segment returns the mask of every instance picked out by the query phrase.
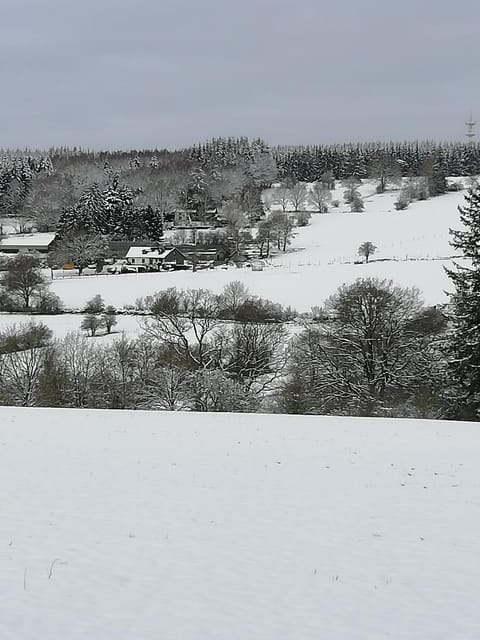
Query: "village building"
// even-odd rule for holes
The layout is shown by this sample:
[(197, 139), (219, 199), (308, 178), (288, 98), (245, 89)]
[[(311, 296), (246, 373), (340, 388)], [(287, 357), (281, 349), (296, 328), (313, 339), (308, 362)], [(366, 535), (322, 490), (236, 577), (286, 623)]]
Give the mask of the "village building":
[(38, 252), (44, 254), (48, 253), (53, 248), (56, 236), (56, 233), (34, 233), (32, 234), (14, 234), (6, 236), (0, 239), (0, 253), (16, 254), (22, 252)]
[(157, 247), (130, 247), (125, 257), (128, 265), (130, 265), (138, 270), (147, 270), (156, 271), (169, 266), (174, 268), (177, 267), (183, 267), (185, 264), (186, 256), (176, 247), (165, 249)]

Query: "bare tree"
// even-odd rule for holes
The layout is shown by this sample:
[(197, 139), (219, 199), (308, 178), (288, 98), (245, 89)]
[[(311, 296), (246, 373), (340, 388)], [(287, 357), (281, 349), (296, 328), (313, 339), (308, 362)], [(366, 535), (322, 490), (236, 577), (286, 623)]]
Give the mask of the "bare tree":
[(33, 297), (40, 294), (45, 289), (47, 282), (42, 274), (40, 266), (40, 260), (38, 256), (28, 253), (20, 253), (6, 263), (7, 269), (1, 280), (1, 284), (7, 293), (12, 294), (22, 300), (25, 309), (29, 309)]
[(46, 351), (51, 343), (52, 332), (45, 324), (30, 322), (25, 324), (17, 325), (13, 324), (0, 334), (0, 396), (4, 402), (22, 406), (37, 406), (39, 384)]
[(32, 348), (19, 351), (6, 353), (0, 355), (0, 381), (2, 388), (2, 394), (5, 395), (9, 403), (25, 407), (36, 406), (37, 402), (37, 395), (44, 357), (44, 348)]
[(116, 409), (135, 408), (138, 404), (138, 395), (144, 383), (144, 379), (140, 375), (138, 364), (138, 355), (136, 341), (128, 339), (124, 334), (110, 345), (100, 345), (95, 347), (95, 364), (89, 396), (89, 402), (92, 406), (105, 407)]
[(60, 356), (67, 376), (66, 385), (67, 401), (76, 407), (83, 407), (88, 406), (89, 398), (89, 393), (96, 369), (95, 348), (92, 343), (85, 337), (78, 333), (69, 333), (58, 345)]
[(344, 201), (348, 204), (350, 204), (355, 196), (358, 192), (358, 188), (361, 184), (361, 180), (355, 176), (350, 176), (342, 181), (342, 185), (345, 189), (344, 194)]
[(105, 311), (102, 316), (102, 322), (105, 327), (108, 334), (110, 334), (113, 327), (117, 325), (118, 323), (116, 316), (116, 308), (111, 305), (106, 307)]
[(221, 322), (219, 297), (206, 290), (202, 289), (192, 290), (178, 290), (174, 288), (170, 288), (155, 295), (149, 307), (152, 316), (144, 319), (143, 326), (148, 335), (171, 345), (183, 360), (187, 366), (202, 368), (208, 367), (214, 355), (209, 339)]
[(274, 193), (274, 189), (266, 189), (268, 190), (264, 190), (262, 194), (262, 198), (263, 204), (265, 211), (271, 211), (272, 207), (276, 202), (275, 194)]
[(243, 167), (224, 167), (208, 180), (208, 192), (211, 199), (216, 205), (217, 209), (223, 207), (226, 203), (239, 198), (243, 191), (248, 179), (248, 177)]
[(329, 170), (324, 172), (323, 172), (319, 180), (324, 187), (325, 188), (331, 190), (335, 189), (335, 177), (333, 171)]
[(260, 258), (270, 258), (271, 243), (275, 238), (275, 231), (270, 217), (258, 223), (257, 232), (253, 239), (254, 243), (258, 248), (260, 252)]
[(355, 176), (351, 176), (344, 180), (342, 184), (346, 187), (344, 194), (344, 201), (349, 205), (352, 212), (359, 212), (363, 211), (364, 207), (363, 199), (361, 197), (358, 187), (362, 182)]
[(288, 359), (287, 345), (288, 341), (287, 331), (282, 324), (274, 324), (255, 322), (237, 324), (223, 327), (222, 332), (216, 336), (216, 345), (218, 352), (218, 356), (224, 370), (234, 379), (239, 381), (248, 389), (258, 393), (262, 393), (267, 390), (271, 390), (273, 384), (284, 372)]
[(230, 203), (222, 209), (221, 213), (226, 222), (226, 228), (229, 235), (233, 240), (235, 244), (235, 249), (238, 251), (242, 241), (242, 232), (246, 229), (248, 222), (246, 215), (235, 203)]
[(11, 222), (14, 229), (17, 234), (28, 234), (32, 232), (34, 226), (34, 222), (31, 219), (21, 215), (17, 215), (17, 217), (13, 220)]
[(308, 193), (308, 199), (311, 204), (316, 208), (319, 213), (327, 213), (329, 204), (332, 199), (332, 195), (330, 190), (326, 188), (323, 182), (318, 181), (313, 184), (311, 189)]
[(295, 212), (299, 211), (304, 205), (307, 195), (307, 188), (306, 183), (298, 182), (290, 188), (290, 199), (292, 203)]
[(294, 234), (294, 226), (295, 228), (294, 220), (288, 213), (274, 212), (269, 217), (269, 221), (271, 226), (271, 230), (276, 238), (277, 243), (277, 247), (279, 250), (286, 251), (286, 247), (290, 244)]
[(291, 202), (291, 190), (286, 186), (282, 186), (274, 188), (273, 195), (274, 193), (275, 201), (281, 206), (284, 213), (287, 211), (289, 206)]
[(192, 374), (187, 370), (178, 367), (170, 366), (156, 368), (150, 377), (146, 379), (140, 393), (139, 407), (143, 408), (172, 411), (177, 411), (192, 409), (192, 390), (191, 386)]
[(373, 178), (377, 178), (379, 182), (377, 186), (377, 193), (383, 193), (386, 189), (389, 183), (398, 186), (401, 182), (402, 173), (401, 167), (395, 158), (386, 153), (377, 153), (371, 165), (370, 173)]
[(421, 331), (416, 330), (414, 320), (422, 313), (422, 304), (417, 289), (401, 289), (389, 281), (374, 279), (364, 279), (349, 285), (343, 285), (327, 302), (324, 309), (334, 319), (330, 323), (311, 326), (293, 341), (291, 370), (306, 391), (306, 399), (309, 412), (321, 412), (357, 415), (374, 415), (376, 411), (386, 411), (391, 400), (410, 396), (420, 385), (428, 383), (432, 365), (429, 343)]
[(222, 314), (226, 313), (230, 316), (235, 314), (240, 307), (251, 295), (249, 290), (243, 282), (239, 281), (232, 281), (226, 285), (225, 285), (219, 297), (219, 302)]
[(253, 410), (254, 402), (254, 398), (243, 385), (232, 379), (224, 372), (218, 369), (213, 370), (202, 370), (198, 371), (191, 377), (191, 381), (195, 411), (212, 412), (243, 412)]
[(54, 210), (44, 209), (39, 209), (36, 213), (34, 221), (35, 226), (38, 232), (54, 232), (57, 227), (60, 215), (58, 211)]
[(181, 173), (171, 171), (166, 171), (153, 167), (143, 167), (132, 170), (125, 175), (125, 179), (132, 188), (136, 194), (136, 200), (139, 206), (150, 206), (159, 211), (164, 215), (172, 212), (178, 207), (180, 200), (180, 192), (184, 186)]
[(104, 322), (102, 318), (96, 315), (89, 314), (84, 317), (81, 323), (81, 329), (86, 330), (84, 331), (90, 332), (91, 337), (95, 336), (97, 331), (104, 326)]
[(106, 237), (82, 231), (80, 231), (59, 239), (56, 248), (50, 255), (49, 259), (52, 264), (65, 264), (72, 263), (78, 270), (80, 275), (89, 264), (96, 264), (105, 258), (108, 250), (108, 242)]
[(295, 217), (297, 227), (305, 227), (309, 225), (311, 220), (311, 216), (310, 212), (306, 211), (301, 211), (303, 212), (298, 212)]
[(72, 176), (59, 172), (49, 174), (43, 173), (35, 175), (31, 182), (25, 203), (24, 210), (35, 223), (36, 228), (40, 232), (48, 232), (55, 231), (62, 210), (74, 205), (74, 189)]

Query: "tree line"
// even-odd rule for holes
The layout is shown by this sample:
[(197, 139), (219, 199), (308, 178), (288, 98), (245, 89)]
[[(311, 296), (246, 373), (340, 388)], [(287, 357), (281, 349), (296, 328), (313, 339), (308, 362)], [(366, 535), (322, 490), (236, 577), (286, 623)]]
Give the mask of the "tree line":
[[(169, 288), (143, 300), (142, 334), (137, 340), (122, 336), (106, 346), (74, 332), (62, 340), (54, 340), (46, 326), (34, 324), (11, 328), (0, 337), (0, 403), (27, 406), (52, 406), (209, 411), (263, 411), (293, 413), (347, 415), (400, 415), (434, 417), (442, 416), (446, 370), (439, 355), (446, 330), (446, 319), (440, 310), (423, 307), (417, 290), (400, 288), (387, 281), (366, 278), (340, 288), (321, 309), (302, 318), (299, 331), (293, 333), (286, 321), (298, 316), (294, 311), (252, 295), (241, 282), (232, 282), (218, 295), (208, 290), (181, 290)], [(90, 331), (92, 317), (101, 322), (115, 314), (97, 296), (86, 307), (83, 328)]]
[(58, 231), (65, 234), (80, 228), (118, 238), (161, 237), (162, 223), (171, 221), (174, 209), (187, 209), (195, 212), (201, 219), (228, 206), (237, 208), (254, 223), (265, 214), (261, 191), (278, 181), (289, 188), (298, 183), (378, 177), (380, 189), (384, 189), (389, 178), (395, 175), (427, 178), (430, 195), (445, 192), (444, 176), (473, 175), (480, 172), (480, 144), (417, 142), (391, 143), (372, 143), (291, 147), (271, 147), (260, 139), (250, 141), (246, 138), (217, 138), (203, 144), (177, 151), (160, 150), (93, 152), (77, 149), (52, 149), (44, 155), (6, 154), (0, 160), (0, 217), (18, 217), (27, 220), (40, 231)]

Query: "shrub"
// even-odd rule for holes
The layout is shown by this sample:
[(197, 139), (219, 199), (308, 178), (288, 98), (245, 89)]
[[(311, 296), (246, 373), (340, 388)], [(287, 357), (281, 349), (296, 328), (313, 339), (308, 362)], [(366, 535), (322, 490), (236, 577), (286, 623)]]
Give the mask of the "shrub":
[(308, 226), (309, 225), (311, 216), (309, 212), (303, 211), (305, 212), (298, 212), (296, 216), (296, 222), (297, 226), (302, 227)]
[(460, 181), (457, 181), (450, 183), (447, 188), (447, 190), (451, 192), (455, 192), (460, 191), (464, 189), (464, 184)]
[(431, 306), (423, 309), (409, 321), (408, 328), (418, 334), (426, 336), (438, 334), (444, 331), (447, 327), (448, 321), (443, 311), (435, 306)]
[(283, 320), (286, 321), (290, 321), (294, 320), (298, 317), (298, 313), (296, 309), (290, 306), (287, 306), (283, 311)]
[(85, 330), (90, 333), (91, 336), (94, 337), (97, 331), (104, 326), (103, 318), (99, 318), (98, 315), (89, 314), (82, 319), (81, 325), (81, 329)]
[(21, 306), (18, 301), (14, 299), (11, 295), (4, 291), (0, 291), (0, 311), (5, 312), (10, 312), (8, 313), (19, 311), (21, 310)]
[(233, 319), (243, 322), (281, 322), (284, 318), (284, 310), (280, 304), (276, 304), (268, 300), (260, 298), (252, 297), (242, 303), (235, 312)]
[(102, 316), (102, 320), (108, 334), (110, 334), (113, 327), (118, 324), (116, 317), (116, 308), (110, 305), (106, 307), (105, 312)]
[(409, 205), (409, 201), (406, 197), (401, 194), (400, 195), (398, 199), (394, 204), (396, 210), (403, 210), (407, 209)]
[(351, 212), (363, 212), (364, 208), (364, 204), (363, 200), (360, 195), (356, 193), (350, 203), (349, 202), (350, 206)]
[(39, 295), (38, 300), (36, 307), (36, 311), (40, 313), (53, 315), (63, 313), (63, 304), (60, 298), (55, 293), (44, 291)]
[(29, 323), (18, 325), (11, 325), (7, 330), (0, 334), (0, 353), (10, 353), (38, 348), (47, 346), (50, 342), (52, 337), (52, 332), (45, 324), (41, 323), (29, 322)]
[(92, 299), (87, 302), (85, 307), (83, 311), (88, 314), (99, 314), (105, 312), (105, 304), (103, 299), (101, 295), (97, 293)]
[(325, 311), (323, 307), (317, 306), (312, 306), (311, 309), (311, 317), (314, 322), (325, 322), (329, 320), (329, 316), (327, 312)]

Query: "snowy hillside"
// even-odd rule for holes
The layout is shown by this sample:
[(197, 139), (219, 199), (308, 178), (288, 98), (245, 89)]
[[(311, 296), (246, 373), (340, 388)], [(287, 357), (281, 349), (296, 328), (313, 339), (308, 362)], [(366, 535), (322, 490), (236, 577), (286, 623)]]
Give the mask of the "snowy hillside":
[(78, 640), (91, 639), (112, 640), (244, 640), (251, 637), (266, 640), (406, 640), (477, 640), (480, 626), (479, 593), (480, 518), (478, 461), (480, 454), (480, 431), (476, 424), (415, 421), (245, 415), (180, 414), (0, 408), (0, 637), (4, 640)]
[(405, 211), (397, 211), (393, 203), (398, 199), (399, 191), (391, 191), (380, 194), (372, 194), (371, 184), (363, 187), (365, 207), (364, 213), (350, 213), (343, 204), (339, 209), (332, 209), (326, 214), (313, 213), (310, 226), (298, 229), (291, 248), (295, 250), (295, 255), (283, 255), (275, 259), (273, 263), (287, 266), (324, 265), (359, 260), (357, 249), (362, 242), (370, 241), (378, 247), (373, 259), (398, 259), (415, 258), (432, 259), (450, 256), (454, 253), (449, 244), (449, 228), (458, 228), (459, 224), (458, 206), (464, 202), (465, 192), (448, 193), (425, 201), (412, 202)]

